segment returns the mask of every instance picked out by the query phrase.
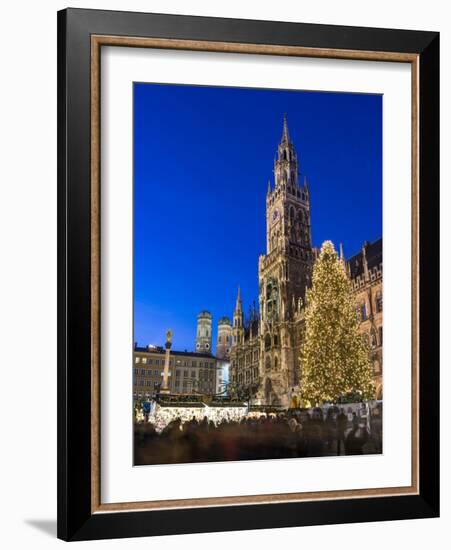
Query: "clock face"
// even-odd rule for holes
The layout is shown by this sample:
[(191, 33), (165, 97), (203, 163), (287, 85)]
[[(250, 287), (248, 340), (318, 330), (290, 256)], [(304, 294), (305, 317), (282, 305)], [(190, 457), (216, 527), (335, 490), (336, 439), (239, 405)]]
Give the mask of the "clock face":
[(277, 209), (276, 208), (273, 212), (272, 219), (273, 222), (277, 220), (279, 215), (279, 213)]

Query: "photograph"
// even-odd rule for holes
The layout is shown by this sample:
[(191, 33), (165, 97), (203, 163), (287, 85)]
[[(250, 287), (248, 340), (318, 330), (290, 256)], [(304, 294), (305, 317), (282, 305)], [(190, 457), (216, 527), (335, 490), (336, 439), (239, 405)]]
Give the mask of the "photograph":
[(60, 9), (57, 22), (58, 298), (57, 537), (66, 541), (260, 530), (322, 526), (375, 523), (440, 516), (440, 443), (439, 266), (440, 36), (430, 19), (399, 12), (405, 28), (376, 21), (343, 18), (342, 6), (334, 23), (306, 14), (285, 16), (277, 9), (271, 19), (227, 16), (200, 10), (197, 14), (87, 9)]
[(337, 457), (383, 453), (383, 271), (382, 264), (383, 94), (244, 88), (133, 82), (133, 291), (134, 330), (132, 407), (134, 466), (247, 460)]

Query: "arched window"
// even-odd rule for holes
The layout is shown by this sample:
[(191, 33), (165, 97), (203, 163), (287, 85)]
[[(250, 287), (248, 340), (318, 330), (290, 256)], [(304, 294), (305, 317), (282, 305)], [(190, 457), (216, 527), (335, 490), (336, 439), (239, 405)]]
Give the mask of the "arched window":
[(274, 334), (273, 340), (274, 344), (274, 346), (278, 346), (279, 344), (279, 339), (277, 334)]
[(293, 224), (294, 224), (295, 218), (295, 211), (293, 206), (291, 206), (290, 209), (289, 213), (290, 223)]
[(271, 338), (270, 334), (267, 334), (265, 337), (265, 351), (266, 351), (270, 350), (271, 346)]
[(266, 287), (266, 299), (270, 299), (271, 298), (272, 290), (272, 286), (269, 282)]
[(274, 359), (274, 370), (277, 370), (278, 368), (278, 359), (276, 356)]
[(363, 321), (367, 320), (367, 316), (366, 305), (367, 304), (363, 303), (360, 306), (360, 313), (361, 321)]

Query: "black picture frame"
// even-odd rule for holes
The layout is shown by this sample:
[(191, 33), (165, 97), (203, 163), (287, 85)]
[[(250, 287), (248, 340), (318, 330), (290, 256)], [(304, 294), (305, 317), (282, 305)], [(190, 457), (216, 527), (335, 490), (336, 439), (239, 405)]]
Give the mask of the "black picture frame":
[[(65, 540), (79, 540), (189, 533), (435, 517), (439, 516), (439, 33), (429, 32), (199, 17), (77, 9), (68, 9), (58, 12), (58, 537)], [(92, 513), (91, 504), (91, 232), (90, 222), (91, 136), (90, 99), (91, 71), (91, 38), (93, 34), (292, 46), (338, 50), (411, 53), (419, 56), (419, 366), (419, 495), (210, 507), (102, 513)]]

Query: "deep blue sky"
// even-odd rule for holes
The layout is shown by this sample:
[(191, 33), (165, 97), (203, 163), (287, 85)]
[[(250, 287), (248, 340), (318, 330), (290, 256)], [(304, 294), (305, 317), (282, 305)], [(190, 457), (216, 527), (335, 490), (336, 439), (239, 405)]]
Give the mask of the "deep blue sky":
[(265, 200), (268, 178), (273, 182), (273, 160), (281, 136), (283, 113), (287, 113), (290, 134), (297, 150), (302, 178), (307, 175), (310, 190), (312, 235), (314, 246), (320, 246), (324, 240), (331, 239), (337, 247), (342, 241), (346, 258), (356, 253), (364, 240), (372, 241), (382, 236), (382, 96), (360, 94), (246, 89), (134, 83), (134, 287), (135, 341), (142, 345), (163, 343), (166, 330), (171, 327), (174, 332), (174, 349), (194, 350), (197, 313), (204, 308), (212, 311), (214, 328), (219, 317), (226, 315), (232, 318), (238, 283), (241, 287), (245, 312), (258, 294), (258, 256), (265, 252)]

